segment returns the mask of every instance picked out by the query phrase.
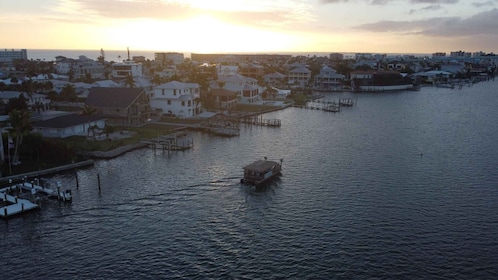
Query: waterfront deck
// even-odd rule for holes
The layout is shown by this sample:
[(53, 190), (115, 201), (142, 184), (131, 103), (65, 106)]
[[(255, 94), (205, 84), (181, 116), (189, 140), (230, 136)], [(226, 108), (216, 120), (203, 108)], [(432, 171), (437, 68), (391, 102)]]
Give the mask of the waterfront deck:
[[(30, 201), (30, 200), (20, 198), (7, 194), (6, 191), (0, 191), (0, 202), (2, 202), (3, 207), (0, 207), (0, 218), (6, 219), (15, 215), (21, 214), (26, 212), (32, 210), (39, 208), (39, 205)], [(4, 190), (6, 189), (1, 189)]]
[(262, 115), (260, 116), (251, 116), (241, 117), (239, 120), (240, 123), (247, 125), (265, 126), (272, 127), (280, 127), (281, 125), (281, 120), (279, 119), (264, 119)]
[(143, 141), (141, 142), (145, 144), (149, 147), (156, 149), (171, 151), (183, 151), (189, 149), (193, 147), (193, 139), (189, 137), (184, 133), (180, 134), (168, 135), (159, 136), (149, 140)]

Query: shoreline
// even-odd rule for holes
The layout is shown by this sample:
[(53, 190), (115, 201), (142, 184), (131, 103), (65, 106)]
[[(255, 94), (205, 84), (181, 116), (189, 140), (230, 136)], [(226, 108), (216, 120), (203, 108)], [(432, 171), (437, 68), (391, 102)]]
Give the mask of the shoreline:
[(14, 175), (4, 177), (0, 177), (0, 184), (4, 184), (9, 182), (9, 180), (14, 181), (24, 177), (35, 177), (54, 174), (61, 172), (69, 171), (74, 169), (86, 167), (94, 165), (95, 160), (90, 159), (86, 160), (69, 164), (59, 166), (51, 168), (35, 171)]
[[(51, 168), (3, 177), (0, 177), (0, 184), (4, 184), (9, 182), (9, 180), (17, 180), (24, 177), (35, 177), (56, 174), (56, 173), (68, 171), (82, 167), (93, 166), (96, 160), (106, 160), (118, 157), (128, 152), (148, 147), (146, 143), (139, 142), (138, 143), (122, 146), (112, 150), (106, 151), (94, 151), (81, 153), (84, 156), (90, 158), (90, 159), (74, 163), (59, 166)], [(239, 112), (237, 117), (244, 117), (258, 115), (285, 109), (292, 106), (290, 105), (286, 105), (284, 106), (257, 112), (243, 113)], [(180, 124), (163, 122), (157, 122), (157, 124), (174, 125), (179, 126), (174, 130), (176, 131), (188, 129), (195, 129), (197, 125)]]

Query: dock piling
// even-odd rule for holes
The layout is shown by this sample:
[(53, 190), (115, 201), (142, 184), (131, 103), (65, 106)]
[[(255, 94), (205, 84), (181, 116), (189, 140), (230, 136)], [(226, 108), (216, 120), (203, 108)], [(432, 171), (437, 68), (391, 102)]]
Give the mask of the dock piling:
[(100, 179), (100, 175), (98, 172), (97, 176), (98, 182), (98, 187), (100, 193), (101, 190), (101, 184)]

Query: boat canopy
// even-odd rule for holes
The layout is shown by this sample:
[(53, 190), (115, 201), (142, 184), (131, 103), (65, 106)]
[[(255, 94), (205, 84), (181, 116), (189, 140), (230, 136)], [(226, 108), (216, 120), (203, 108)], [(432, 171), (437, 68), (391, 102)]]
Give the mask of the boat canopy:
[(242, 168), (246, 171), (261, 172), (263, 172), (273, 168), (274, 166), (278, 164), (277, 162), (273, 161), (262, 160), (258, 160)]

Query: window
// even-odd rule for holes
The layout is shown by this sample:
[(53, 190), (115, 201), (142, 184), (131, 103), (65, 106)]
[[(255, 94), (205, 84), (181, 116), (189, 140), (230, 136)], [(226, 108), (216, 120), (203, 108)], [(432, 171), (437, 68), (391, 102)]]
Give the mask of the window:
[(185, 106), (185, 101), (182, 101), (181, 106)]
[(170, 105), (171, 105), (171, 100), (167, 100), (167, 104)]

